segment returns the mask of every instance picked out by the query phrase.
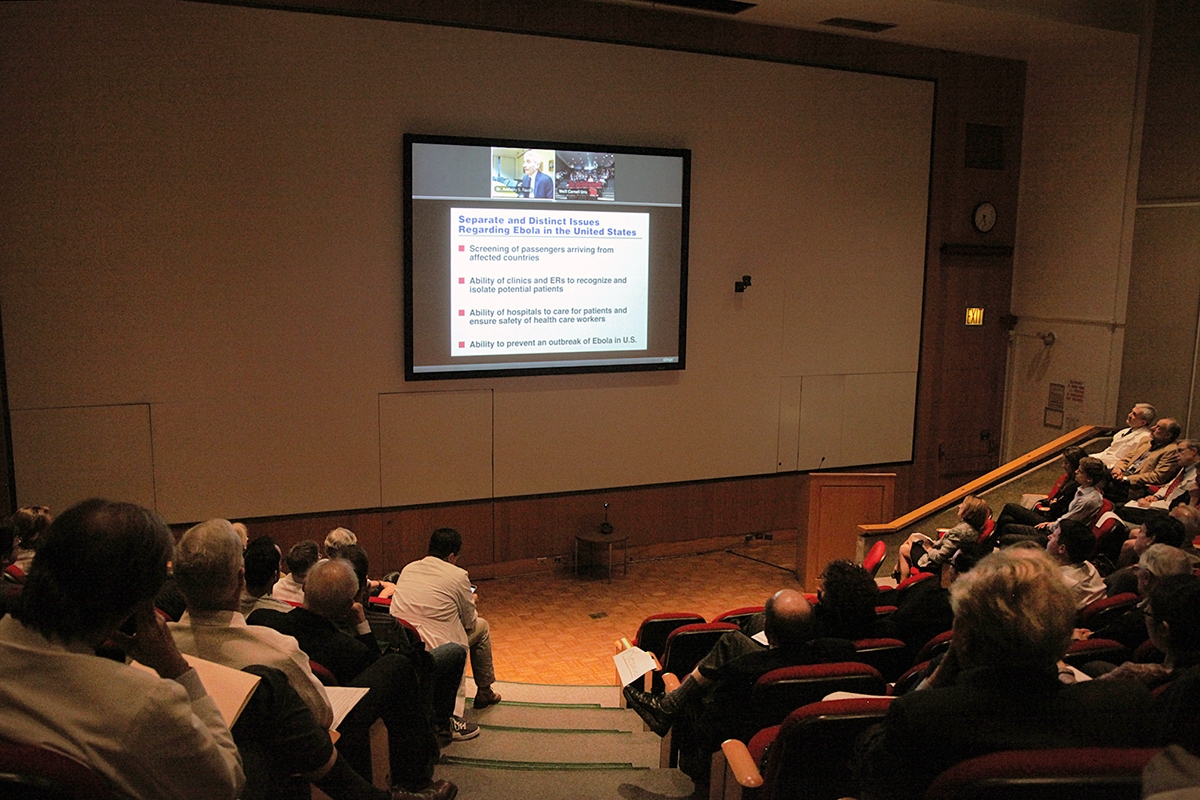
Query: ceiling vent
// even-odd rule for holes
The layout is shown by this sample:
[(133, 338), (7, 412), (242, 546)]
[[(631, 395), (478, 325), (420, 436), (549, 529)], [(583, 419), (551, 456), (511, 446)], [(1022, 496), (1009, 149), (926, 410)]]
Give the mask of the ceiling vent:
[(834, 17), (820, 22), (821, 25), (871, 33), (879, 33), (898, 26), (894, 23), (883, 23), (847, 18)]
[(694, 10), (714, 12), (732, 15), (740, 13), (757, 5), (756, 3), (742, 2), (735, 0), (642, 0), (646, 2), (651, 2), (657, 5), (661, 5), (684, 8)]

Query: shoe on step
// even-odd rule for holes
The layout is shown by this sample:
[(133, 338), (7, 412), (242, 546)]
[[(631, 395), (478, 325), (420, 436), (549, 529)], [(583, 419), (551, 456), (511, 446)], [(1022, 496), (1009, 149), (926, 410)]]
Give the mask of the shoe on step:
[(490, 687), (478, 689), (477, 693), (474, 699), (473, 707), (477, 710), (483, 709), (499, 703), (502, 699), (501, 695), (493, 691)]

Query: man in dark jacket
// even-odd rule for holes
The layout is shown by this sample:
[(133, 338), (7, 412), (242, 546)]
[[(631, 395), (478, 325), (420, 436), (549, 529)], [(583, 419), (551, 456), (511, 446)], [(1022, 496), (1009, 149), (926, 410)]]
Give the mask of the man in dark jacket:
[(785, 588), (768, 599), (765, 605), (764, 633), (768, 642), (766, 646), (738, 632), (727, 632), (675, 691), (654, 696), (628, 685), (623, 691), (629, 704), (659, 736), (675, 727), (674, 741), (680, 747), (680, 767), (700, 784), (707, 780), (710, 756), (725, 738), (745, 738), (754, 717), (750, 699), (755, 683), (763, 674), (785, 667), (856, 660), (853, 644), (845, 639), (815, 638), (817, 627), (813, 609), (801, 592)]
[[(304, 605), (286, 613), (263, 609), (253, 612), (248, 624), (265, 625), (296, 639), (303, 652), (333, 673), (341, 685), (369, 688), (368, 694), (351, 710), (340, 727), (339, 747), (359, 774), (371, 774), (368, 728), (377, 719), (382, 719), (388, 730), (390, 768), (395, 782), (418, 789), (429, 786), (440, 753), (432, 724), (430, 706), (416, 667), (408, 657), (397, 653), (383, 655), (365, 619), (361, 604), (354, 602), (360, 585), (351, 563), (334, 558), (314, 565), (306, 576)], [(338, 622), (351, 619), (359, 635), (354, 638), (337, 629)], [(440, 790), (442, 782), (435, 782), (435, 790)]]

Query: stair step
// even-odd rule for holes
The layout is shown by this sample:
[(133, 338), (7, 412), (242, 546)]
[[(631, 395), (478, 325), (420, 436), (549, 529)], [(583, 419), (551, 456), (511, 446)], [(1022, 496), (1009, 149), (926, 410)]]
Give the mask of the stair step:
[[(620, 686), (568, 686), (504, 682), (498, 681), (491, 687), (504, 697), (502, 705), (512, 703), (522, 703), (546, 706), (573, 705), (609, 708), (618, 708), (620, 704)], [(477, 690), (472, 678), (468, 676), (466, 680), (467, 711), (472, 709), (472, 700)]]
[(501, 703), (478, 712), (467, 705), (464, 716), (485, 729), (516, 729), (535, 730), (548, 729), (562, 731), (589, 731), (604, 730), (643, 733), (644, 725), (636, 713), (628, 709), (604, 708), (576, 706), (556, 706), (510, 703), (506, 699)]
[(556, 729), (553, 725), (534, 728), (483, 728), (480, 736), (468, 741), (454, 742), (442, 750), (442, 764), (460, 763), (510, 769), (542, 769), (549, 765), (560, 765), (562, 769), (607, 769), (636, 767), (649, 768), (658, 766), (657, 737), (652, 734), (611, 729)]
[(449, 767), (439, 765), (436, 777), (453, 780), (458, 786), (460, 797), (494, 800), (560, 800), (565, 797), (574, 800), (620, 800), (624, 798), (652, 798), (656, 800), (684, 800), (692, 796), (693, 786), (689, 778), (676, 770), (644, 769), (623, 769), (579, 771), (516, 771), (460, 765)]

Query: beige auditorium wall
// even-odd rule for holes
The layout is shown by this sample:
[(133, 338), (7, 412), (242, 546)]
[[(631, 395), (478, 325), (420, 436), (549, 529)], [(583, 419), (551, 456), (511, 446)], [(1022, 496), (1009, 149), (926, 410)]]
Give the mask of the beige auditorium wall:
[(1149, 67), (1143, 143), (1140, 166), (1127, 327), (1121, 378), (1121, 402), (1124, 406), (1142, 400), (1153, 402), (1162, 414), (1177, 417), (1188, 437), (1200, 436), (1200, 106), (1194, 100), (1200, 93), (1200, 61), (1196, 58), (1200, 31), (1200, 19), (1193, 3), (1183, 0), (1159, 0), (1156, 5)]
[[(0, 151), (3, 321), (20, 503), (99, 490), (51, 468), (78, 453), (128, 474), (112, 486), (144, 485), (168, 520), (260, 516), (774, 473), (783, 448), (815, 460), (810, 438), (844, 416), (846, 433), (828, 442), (825, 465), (905, 459), (910, 449), (924, 257), (932, 82), (550, 38), (208, 5), (148, 1), (0, 6), (4, 148)], [(401, 325), (401, 136), (405, 131), (534, 137), (690, 148), (693, 152), (688, 369), (683, 373), (459, 381), (443, 387), (405, 385)], [(120, 431), (71, 423), (81, 436), (39, 435), (63, 410), (131, 406), (149, 410), (132, 458), (112, 445)], [(823, 416), (794, 393), (805, 379), (834, 377), (846, 388)], [(883, 408), (897, 430), (855, 432), (854, 423)], [(886, 444), (886, 459), (863, 448), (868, 435)], [(754, 287), (736, 296), (731, 283), (748, 271)]]
[[(1004, 456), (1011, 459), (1081, 424), (1116, 423), (1133, 223), (1132, 206), (1137, 162), (1139, 37), (1133, 34), (1063, 25), (1056, 49), (1031, 52), (1028, 62), (1020, 205), (1015, 249), (1012, 313), (1018, 317), (1010, 347)], [(1064, 387), (1061, 429), (1044, 425), (1052, 384)], [(1047, 347), (1035, 334), (1054, 332), (1056, 343)]]

